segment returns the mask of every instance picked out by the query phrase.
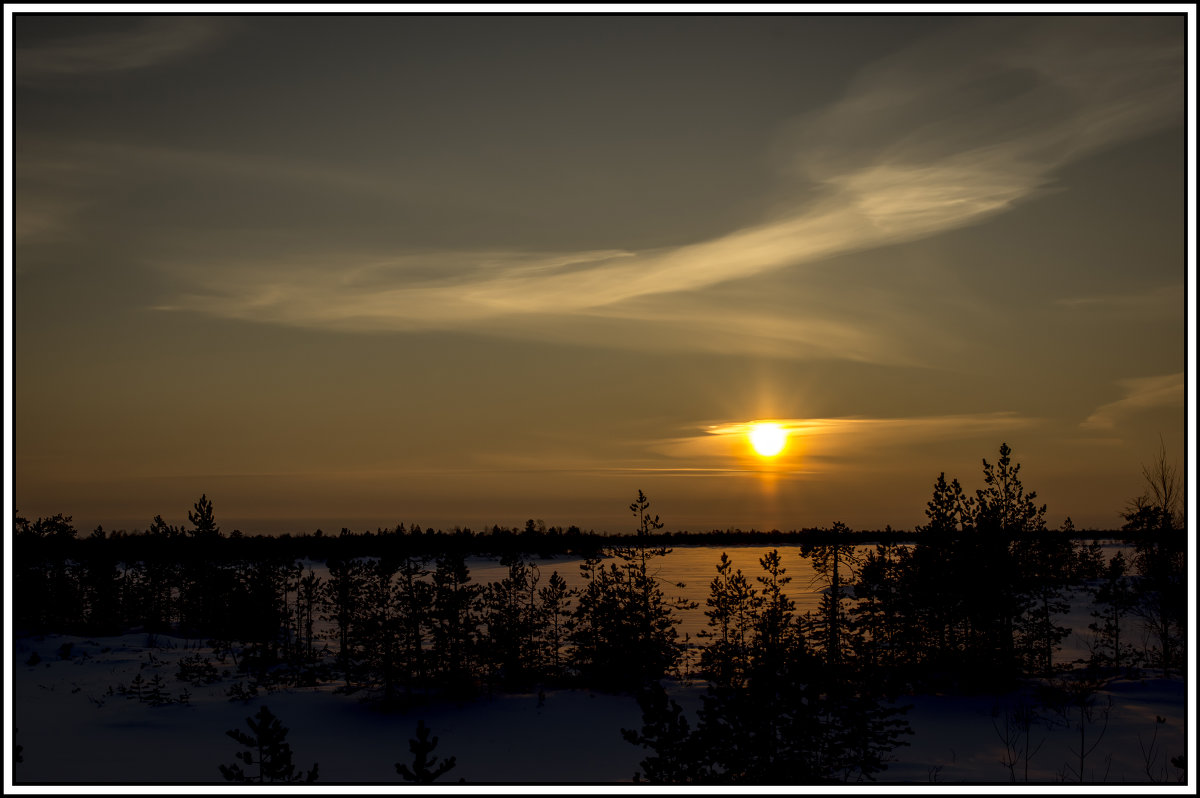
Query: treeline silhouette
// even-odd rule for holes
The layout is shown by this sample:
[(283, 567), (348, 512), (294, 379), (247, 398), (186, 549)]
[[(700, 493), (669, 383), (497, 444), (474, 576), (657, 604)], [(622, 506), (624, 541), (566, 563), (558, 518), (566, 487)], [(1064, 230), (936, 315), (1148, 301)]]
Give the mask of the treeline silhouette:
[[(66, 516), (15, 521), (14, 618), (19, 633), (77, 632), (104, 636), (132, 630), (207, 639), (216, 659), (229, 657), (249, 681), (229, 694), (242, 699), (262, 689), (330, 682), (385, 706), (406, 706), (434, 695), (467, 696), (495, 690), (567, 685), (637, 692), (645, 715), (643, 729), (625, 731), (626, 738), (651, 750), (640, 775), (650, 781), (785, 782), (868, 778), (882, 769), (908, 728), (894, 700), (928, 688), (998, 690), (1021, 679), (1047, 679), (1063, 666), (1054, 658), (1070, 631), (1058, 624), (1071, 588), (1089, 589), (1095, 615), (1093, 654), (1080, 665), (1093, 674), (1115, 674), (1139, 665), (1174, 672), (1186, 662), (1186, 559), (1177, 479), (1164, 460), (1144, 471), (1149, 489), (1123, 512), (1129, 554), (1105, 559), (1098, 541), (1081, 542), (1070, 523), (1050, 531), (1034, 493), (1025, 491), (1006, 443), (995, 464), (983, 461), (984, 486), (972, 496), (940, 474), (911, 543), (885, 538), (868, 547), (842, 523), (800, 537), (800, 556), (810, 560), (821, 597), (818, 609), (800, 615), (784, 591), (791, 578), (779, 550), (764, 550), (759, 573), (747, 577), (722, 555), (705, 601), (708, 629), (699, 650), (699, 673), (709, 685), (695, 729), (659, 682), (689, 666), (677, 629), (679, 611), (696, 608), (657, 579), (655, 561), (669, 553), (660, 521), (641, 492), (629, 508), (638, 525), (633, 535), (607, 537), (541, 529), (533, 521), (522, 531), (433, 533), (401, 528), (375, 534), (270, 538), (221, 535), (211, 502), (203, 495), (189, 514), (190, 530), (174, 528), (158, 518), (144, 534), (78, 536)], [(545, 576), (536, 555), (559, 550), (579, 555), (582, 586), (573, 590), (556, 570)], [(499, 552), (506, 576), (485, 585), (472, 581), (466, 557)], [(1138, 616), (1155, 642), (1139, 651), (1121, 637), (1122, 622)], [(215, 669), (209, 658), (198, 655), (180, 665), (180, 680), (206, 680)], [(324, 578), (295, 560), (300, 553), (327, 563)]]
[[(449, 531), (400, 523), (394, 527), (355, 532), (347, 528), (330, 535), (319, 529), (312, 533), (268, 535), (247, 535), (240, 532), (207, 534), (169, 524), (157, 515), (146, 530), (105, 530), (101, 525), (84, 537), (73, 526), (71, 516), (57, 515), (32, 521), (17, 516), (14, 526), (25, 556), (85, 558), (100, 555), (130, 562), (147, 555), (186, 559), (197, 557), (225, 560), (260, 558), (308, 559), (320, 561), (337, 558), (394, 556), (412, 554), (429, 558), (453, 549), (472, 556), (494, 557), (519, 554), (542, 559), (560, 555), (586, 556), (601, 553), (614, 546), (627, 546), (639, 541), (647, 545), (719, 547), (725, 545), (793, 546), (830, 540), (830, 529), (810, 528), (783, 532), (733, 529), (701, 532), (655, 530), (645, 535), (584, 531), (573, 525), (563, 529), (530, 519), (523, 528), (493, 526), (485, 531), (459, 527)], [(844, 530), (838, 539), (863, 544), (916, 542), (918, 533), (888, 529), (880, 530)], [(1072, 532), (1079, 540), (1119, 536), (1116, 530)]]

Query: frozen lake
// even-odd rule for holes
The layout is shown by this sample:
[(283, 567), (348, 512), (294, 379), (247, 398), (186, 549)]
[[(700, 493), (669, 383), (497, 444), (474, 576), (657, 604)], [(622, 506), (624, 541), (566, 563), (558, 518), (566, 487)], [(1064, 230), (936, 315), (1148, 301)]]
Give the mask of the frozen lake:
[[(668, 599), (679, 597), (698, 605), (696, 609), (677, 613), (677, 630), (681, 641), (686, 636), (692, 646), (704, 642), (698, 639), (698, 633), (707, 628), (706, 601), (722, 553), (727, 554), (735, 571), (740, 569), (755, 589), (761, 587), (755, 578), (764, 573), (760, 565), (760, 557), (778, 548), (782, 564), (791, 580), (784, 591), (796, 605), (797, 616), (818, 608), (823, 588), (816, 580), (811, 561), (801, 556), (799, 546), (744, 545), (740, 546), (672, 546), (667, 556), (651, 560), (651, 571), (659, 580)], [(1057, 662), (1068, 662), (1087, 655), (1089, 636), (1087, 625), (1093, 621), (1086, 591), (1071, 591), (1071, 612), (1059, 617), (1059, 622), (1073, 630), (1056, 656)], [(544, 586), (553, 572), (557, 572), (571, 588), (580, 588), (586, 583), (578, 568), (584, 558), (577, 556), (556, 555), (549, 557), (531, 557), (526, 560), (536, 567), (540, 586)], [(508, 573), (508, 567), (500, 565), (499, 558), (474, 556), (466, 559), (472, 582), (482, 585), (502, 580)], [(1140, 625), (1135, 619), (1127, 619), (1128, 628), (1125, 639), (1138, 644), (1142, 639)], [(304, 561), (305, 566), (324, 579), (328, 573), (322, 561)], [(1128, 547), (1118, 542), (1105, 542), (1103, 546), (1106, 558)], [(857, 554), (864, 555), (873, 545), (855, 546)]]

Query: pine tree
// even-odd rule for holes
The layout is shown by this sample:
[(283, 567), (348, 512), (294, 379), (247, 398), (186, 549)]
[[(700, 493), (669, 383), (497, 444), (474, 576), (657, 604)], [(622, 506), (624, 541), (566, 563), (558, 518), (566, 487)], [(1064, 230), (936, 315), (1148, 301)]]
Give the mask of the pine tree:
[(880, 544), (868, 551), (863, 559), (855, 589), (856, 602), (849, 613), (854, 633), (855, 652), (861, 678), (877, 678), (884, 682), (890, 681), (900, 663), (904, 605), (903, 589), (901, 585), (902, 551), (893, 545)]
[(362, 616), (357, 631), (358, 645), (361, 653), (364, 676), (385, 706), (394, 706), (399, 698), (403, 665), (404, 628), (398, 593), (394, 578), (398, 563), (390, 557), (383, 557), (378, 562), (367, 565)]
[(252, 775), (243, 769), (241, 764), (220, 765), (219, 770), (227, 781), (242, 782), (316, 782), (318, 775), (318, 764), (314, 763), (313, 768), (306, 774), (297, 772), (292, 761), (293, 755), (290, 745), (285, 741), (288, 731), (266, 706), (262, 706), (256, 716), (247, 718), (246, 723), (250, 730), (249, 734), (238, 729), (228, 730), (226, 734), (248, 749), (234, 754), (237, 760), (248, 767), (257, 766), (257, 775)]
[(216, 525), (212, 502), (205, 495), (203, 495), (194, 505), (195, 512), (189, 511), (188, 516), (189, 522), (193, 525), (192, 536), (200, 538), (211, 538), (219, 535), (219, 527)]
[(1019, 476), (1021, 465), (1012, 463), (1010, 447), (1002, 443), (999, 461), (993, 466), (984, 460), (985, 488), (978, 491), (975, 524), (983, 536), (982, 545), (987, 554), (982, 575), (995, 574), (1000, 581), (989, 581), (997, 644), (1005, 660), (1012, 662), (1009, 652), (1023, 662), (1028, 672), (1044, 676), (1049, 675), (1053, 667), (1053, 654), (1070, 630), (1055, 623), (1054, 616), (1070, 609), (1063, 595), (1078, 560), (1069, 529), (1054, 532), (1046, 528), (1044, 517), (1046, 505), (1035, 505), (1036, 492), (1026, 492)]
[(433, 578), (433, 601), (431, 613), (434, 667), (443, 685), (453, 691), (462, 691), (468, 689), (471, 676), (478, 623), (477, 600), (482, 588), (471, 582), (470, 573), (461, 550), (442, 554), (437, 560)]
[(424, 684), (427, 673), (425, 646), (426, 634), (431, 624), (429, 609), (432, 602), (432, 585), (424, 579), (430, 572), (424, 568), (424, 561), (410, 555), (404, 558), (397, 569), (396, 607), (402, 629), (399, 651), (403, 665), (402, 676), (407, 692), (410, 696), (413, 688)]
[(223, 572), (214, 561), (212, 547), (219, 537), (219, 528), (215, 521), (212, 502), (203, 495), (188, 514), (188, 518), (193, 527), (185, 542), (188, 554), (181, 563), (179, 574), (181, 579), (180, 612), (181, 623), (185, 630), (198, 635), (215, 634), (219, 616), (229, 607), (222, 594)]
[(412, 769), (401, 763), (395, 763), (396, 771), (407, 781), (417, 783), (431, 783), (456, 766), (456, 757), (451, 756), (438, 763), (437, 757), (429, 757), (437, 745), (439, 738), (435, 736), (430, 741), (429, 730), (423, 720), (419, 720), (416, 731), (416, 737), (409, 740), (409, 747), (414, 756)]
[(643, 713), (643, 727), (639, 730), (622, 729), (622, 736), (628, 742), (649, 749), (654, 752), (640, 763), (642, 771), (634, 774), (634, 780), (662, 784), (672, 784), (708, 781), (711, 776), (702, 752), (698, 748), (698, 738), (691, 733), (687, 719), (678, 703), (668, 697), (660, 682), (654, 682), (642, 688), (638, 695), (638, 701)]
[(777, 547), (757, 559), (765, 575), (754, 577), (762, 587), (761, 600), (755, 625), (754, 644), (754, 658), (757, 670), (777, 670), (785, 654), (794, 644), (793, 636), (797, 634), (793, 621), (797, 603), (788, 598), (784, 591), (792, 580), (782, 562)]
[(1098, 540), (1093, 539), (1091, 543), (1086, 545), (1080, 544), (1077, 550), (1074, 579), (1078, 582), (1100, 579), (1106, 567), (1106, 564), (1101, 544)]
[(345, 682), (345, 689), (350, 691), (357, 672), (360, 655), (359, 630), (364, 615), (366, 575), (366, 568), (361, 561), (338, 559), (330, 559), (327, 563), (329, 576), (323, 588), (323, 606), (327, 609), (321, 619), (334, 624), (333, 634), (338, 644), (336, 660)]
[(279, 646), (287, 615), (283, 597), (287, 568), (282, 563), (265, 559), (242, 564), (233, 576), (237, 584), (238, 597), (235, 627), (238, 637), (248, 645), (241, 667), (251, 670), (255, 678), (262, 679), (270, 668), (279, 662)]
[(132, 679), (128, 688), (127, 695), (135, 698), (140, 702), (144, 702), (146, 698), (147, 683), (139, 671)]
[(314, 647), (314, 617), (323, 585), (323, 581), (310, 569), (308, 574), (299, 580), (297, 602), (299, 607), (298, 612), (297, 625), (303, 641), (302, 652), (304, 659), (311, 661), (317, 656)]
[(177, 528), (167, 524), (160, 515), (156, 514), (142, 543), (144, 549), (139, 560), (134, 563), (128, 575), (131, 583), (130, 590), (133, 594), (127, 614), (135, 625), (142, 624), (148, 633), (167, 632), (178, 613), (178, 607), (181, 602), (177, 600), (175, 586), (181, 582), (181, 568), (168, 551), (181, 534)]
[(88, 631), (93, 634), (107, 635), (119, 633), (122, 626), (121, 619), (120, 594), (122, 575), (115, 558), (111, 555), (105, 532), (101, 526), (97, 527), (85, 543), (88, 547), (87, 552), (81, 559), (82, 568), (79, 578), (82, 602), (85, 608)]
[[(1045, 621), (1052, 594), (1030, 595), (1029, 589), (1037, 584), (1021, 579), (1021, 567), (1030, 562), (1046, 531), (1044, 517), (1046, 505), (1035, 505), (1036, 492), (1026, 493), (1020, 478), (1021, 465), (1012, 462), (1010, 446), (1002, 442), (995, 465), (983, 458), (984, 488), (977, 490), (972, 523), (975, 533), (966, 544), (961, 564), (972, 583), (963, 592), (971, 635), (968, 645), (971, 669), (978, 678), (994, 683), (1018, 674), (1022, 659), (1045, 662), (1045, 642), (1058, 633)], [(1068, 561), (1047, 563), (1047, 567), (1068, 566)], [(1039, 604), (1032, 617), (1024, 617), (1033, 604)], [(1040, 632), (1030, 634), (1030, 624), (1040, 626)], [(1040, 649), (1043, 654), (1030, 654), (1032, 648)], [(1025, 642), (1024, 651), (1017, 645)]]
[(827, 673), (823, 692), (818, 701), (818, 715), (822, 721), (822, 754), (819, 758), (828, 774), (845, 782), (866, 779), (873, 780), (876, 774), (886, 769), (895, 747), (910, 745), (902, 738), (913, 733), (904, 717), (909, 707), (893, 707), (885, 705), (870, 684), (853, 684), (841, 674)]
[(701, 653), (701, 666), (710, 680), (722, 686), (741, 686), (750, 667), (750, 645), (753, 637), (755, 615), (760, 599), (740, 569), (735, 572), (727, 554), (723, 552), (717, 567), (717, 575), (710, 584), (710, 594), (706, 601), (709, 630), (701, 631), (700, 636), (711, 639)]
[(965, 495), (957, 478), (947, 485), (943, 471), (936, 480), (932, 498), (927, 504), (925, 513), (930, 523), (918, 527), (916, 531), (942, 540), (952, 537), (965, 530), (971, 521), (973, 501)]
[[(909, 731), (901, 709), (883, 704), (876, 690), (856, 684), (848, 667), (831, 665), (812, 653), (794, 615), (794, 606), (782, 591), (789, 581), (775, 551), (759, 559), (766, 574), (757, 579), (763, 589), (761, 599), (751, 604), (751, 662), (744, 679), (722, 683), (710, 679), (694, 729), (676, 702), (668, 698), (660, 684), (652, 684), (638, 694), (644, 722), (640, 731), (622, 730), (625, 739), (655, 752), (641, 763), (648, 781), (677, 783), (687, 781), (739, 784), (801, 784), (874, 778)], [(731, 568), (726, 557), (720, 564), (709, 617), (716, 637), (736, 627), (728, 593)], [(832, 569), (834, 554), (826, 551)]]
[(905, 620), (916, 644), (909, 652), (914, 660), (933, 667), (941, 665), (957, 667), (964, 655), (971, 626), (970, 606), (978, 582), (973, 570), (978, 566), (976, 541), (972, 540), (974, 509), (974, 500), (966, 496), (957, 478), (947, 485), (943, 471), (938, 478), (926, 510), (929, 523), (918, 528), (919, 538), (905, 564), (904, 583), (911, 605), (911, 617)]
[(842, 661), (848, 636), (845, 615), (842, 604), (846, 586), (852, 583), (859, 560), (852, 544), (836, 542), (850, 530), (841, 522), (836, 522), (828, 532), (832, 542), (827, 544), (804, 543), (801, 547), (801, 556), (811, 560), (814, 574), (814, 584), (823, 584), (827, 587), (822, 593), (818, 613), (808, 616), (808, 622), (821, 641), (820, 647), (828, 664), (835, 666)]
[(153, 706), (157, 706), (172, 703), (171, 698), (165, 690), (163, 681), (161, 675), (156, 673), (152, 679), (146, 684), (143, 696), (145, 701)]
[(14, 550), (19, 566), (14, 572), (14, 589), (21, 598), (16, 604), (15, 622), (20, 628), (41, 631), (51, 630), (62, 631), (71, 627), (79, 616), (79, 603), (77, 571), (68, 554), (67, 546), (76, 538), (77, 532), (71, 523), (71, 516), (57, 514), (48, 518), (39, 518), (33, 523), (18, 516), (14, 524)]
[[(1100, 637), (1096, 657), (1106, 659), (1111, 666), (1117, 669), (1121, 667), (1123, 657), (1128, 646), (1121, 641), (1121, 623), (1123, 618), (1138, 605), (1139, 597), (1133, 588), (1128, 572), (1128, 565), (1123, 552), (1117, 552), (1105, 567), (1100, 580), (1092, 592), (1094, 608), (1091, 615), (1098, 620), (1088, 627)], [(1108, 651), (1107, 656), (1099, 655), (1100, 647)]]
[(611, 687), (635, 687), (660, 678), (678, 664), (684, 646), (678, 641), (674, 611), (695, 608), (696, 604), (680, 599), (668, 601), (656, 575), (650, 571), (650, 563), (671, 551), (664, 547), (649, 546), (647, 538), (663, 525), (658, 516), (648, 514), (649, 501), (641, 491), (629, 508), (639, 520), (635, 545), (615, 546), (608, 550), (613, 559), (606, 567), (594, 556), (579, 566), (587, 582), (576, 606), (574, 636), (576, 663), (582, 675), (593, 683)]
[(614, 623), (607, 617), (612, 613), (611, 606), (608, 573), (597, 554), (591, 554), (578, 565), (583, 582), (576, 605), (573, 620), (574, 627), (568, 638), (573, 645), (572, 660), (576, 669), (583, 675), (594, 675), (602, 670), (606, 648), (605, 633)]
[(1155, 462), (1141, 469), (1148, 490), (1132, 501), (1122, 515), (1126, 521), (1123, 530), (1135, 533), (1133, 565), (1139, 576), (1138, 585), (1143, 599), (1134, 610), (1143, 620), (1146, 627), (1158, 640), (1158, 664), (1165, 674), (1182, 663), (1186, 632), (1187, 538), (1183, 533), (1185, 493), (1175, 466), (1167, 462), (1164, 443), (1160, 448)]
[(999, 534), (1011, 537), (1032, 532), (1039, 532), (1045, 529), (1044, 515), (1046, 511), (1046, 505), (1037, 506), (1034, 502), (1037, 496), (1036, 491), (1026, 494), (1019, 476), (1022, 465), (1013, 463), (1011, 457), (1012, 450), (1005, 442), (999, 448), (1000, 457), (994, 466), (984, 459), (983, 464), (985, 488), (976, 491), (975, 527), (986, 533)]
[(1041, 676), (1049, 676), (1053, 669), (1053, 654), (1072, 630), (1055, 623), (1055, 616), (1065, 613), (1071, 608), (1064, 595), (1075, 558), (1072, 541), (1061, 534), (1044, 530), (1018, 542), (1018, 589), (1023, 609), (1014, 622), (1017, 647), (1030, 673)]
[(524, 561), (523, 556), (505, 554), (500, 563), (508, 566), (508, 573), (503, 579), (487, 584), (483, 600), (486, 637), (485, 657), (489, 665), (491, 683), (500, 682), (509, 687), (527, 686), (536, 673), (535, 636), (538, 628), (537, 607), (531, 600), (535, 594), (538, 577), (535, 567)]
[(546, 586), (539, 590), (540, 613), (544, 623), (543, 639), (545, 672), (553, 680), (561, 679), (564, 674), (564, 664), (567, 658), (563, 650), (573, 627), (570, 604), (577, 591), (568, 587), (564, 578), (553, 570)]

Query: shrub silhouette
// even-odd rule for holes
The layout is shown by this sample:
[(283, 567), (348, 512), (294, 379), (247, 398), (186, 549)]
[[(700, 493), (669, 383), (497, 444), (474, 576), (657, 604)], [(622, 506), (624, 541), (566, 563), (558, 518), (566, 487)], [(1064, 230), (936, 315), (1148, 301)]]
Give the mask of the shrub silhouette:
[(423, 720), (419, 720), (416, 731), (417, 737), (409, 740), (409, 747), (414, 756), (412, 769), (401, 763), (395, 763), (396, 770), (406, 781), (418, 783), (431, 783), (456, 766), (456, 758), (452, 755), (439, 764), (436, 757), (429, 758), (429, 754), (437, 747), (438, 737), (429, 738), (429, 730), (425, 725)]
[(225, 733), (249, 749), (236, 753), (235, 758), (245, 765), (258, 767), (257, 777), (251, 776), (238, 764), (220, 765), (219, 769), (227, 781), (242, 782), (291, 782), (300, 781), (313, 782), (317, 780), (318, 766), (315, 762), (313, 769), (306, 774), (296, 772), (292, 759), (293, 754), (290, 745), (284, 741), (289, 730), (263, 705), (255, 716), (246, 719), (250, 734), (237, 729), (230, 730)]

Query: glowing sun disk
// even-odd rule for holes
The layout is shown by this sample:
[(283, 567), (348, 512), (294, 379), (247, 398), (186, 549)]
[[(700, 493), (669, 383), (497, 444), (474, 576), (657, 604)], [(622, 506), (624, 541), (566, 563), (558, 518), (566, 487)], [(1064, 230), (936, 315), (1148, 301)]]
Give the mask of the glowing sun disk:
[(748, 435), (751, 444), (758, 455), (765, 457), (773, 457), (780, 453), (786, 444), (787, 436), (787, 431), (779, 425), (774, 423), (763, 422), (754, 424)]

